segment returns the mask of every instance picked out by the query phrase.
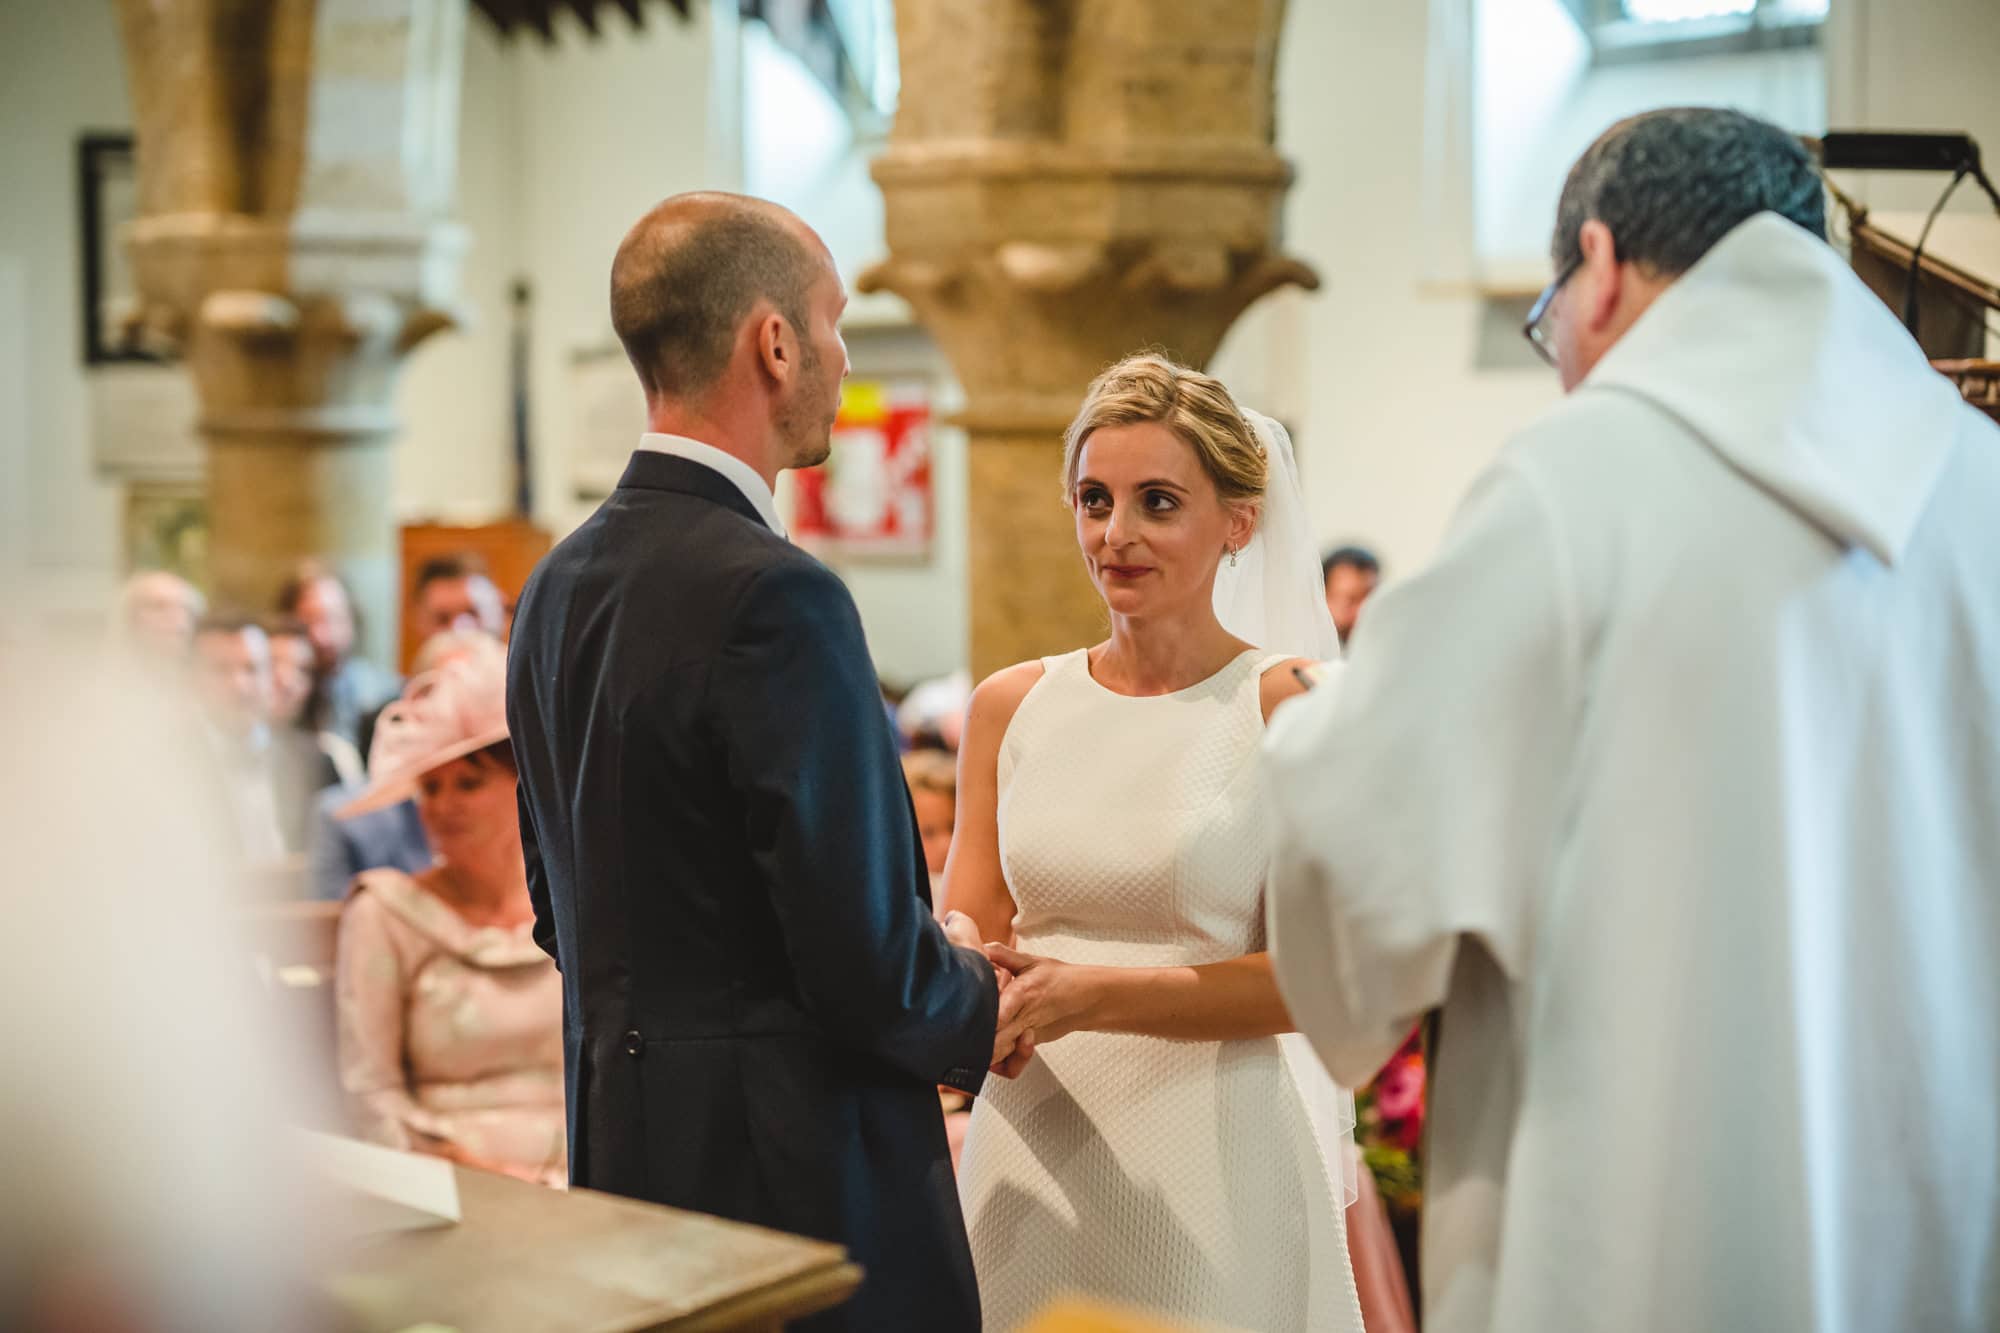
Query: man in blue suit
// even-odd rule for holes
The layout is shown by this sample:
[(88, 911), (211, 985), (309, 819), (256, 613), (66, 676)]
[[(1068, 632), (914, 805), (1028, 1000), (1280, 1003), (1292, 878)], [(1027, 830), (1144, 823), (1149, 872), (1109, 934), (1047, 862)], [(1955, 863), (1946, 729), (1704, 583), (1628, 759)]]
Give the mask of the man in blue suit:
[(508, 701), (537, 934), (564, 973), (571, 1172), (574, 1183), (841, 1242), (868, 1273), (854, 1301), (800, 1328), (975, 1330), (980, 1310), (936, 1092), (939, 1083), (975, 1093), (993, 1059), (998, 980), (967, 921), (935, 925), (914, 817), (858, 616), (839, 578), (787, 540), (771, 497), (776, 472), (825, 460), (847, 362), (837, 323), (846, 298), (826, 247), (797, 217), (763, 201), (707, 193), (667, 199), (625, 237), (611, 271), (611, 315), (646, 394), (650, 425), (614, 494), (540, 564), (520, 599), (510, 653)]

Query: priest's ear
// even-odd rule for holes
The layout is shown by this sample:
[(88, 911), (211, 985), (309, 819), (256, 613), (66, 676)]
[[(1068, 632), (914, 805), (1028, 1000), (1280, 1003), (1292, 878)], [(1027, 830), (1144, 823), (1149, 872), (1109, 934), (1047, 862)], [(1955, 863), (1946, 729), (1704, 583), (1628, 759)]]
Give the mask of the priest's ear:
[(1607, 225), (1600, 220), (1592, 219), (1584, 223), (1578, 235), (1582, 264), (1576, 276), (1568, 285), (1568, 309), (1563, 312), (1565, 319), (1594, 341), (1621, 331), (1614, 328), (1630, 295), (1626, 287), (1633, 274), (1631, 265), (1620, 262), (1615, 239)]

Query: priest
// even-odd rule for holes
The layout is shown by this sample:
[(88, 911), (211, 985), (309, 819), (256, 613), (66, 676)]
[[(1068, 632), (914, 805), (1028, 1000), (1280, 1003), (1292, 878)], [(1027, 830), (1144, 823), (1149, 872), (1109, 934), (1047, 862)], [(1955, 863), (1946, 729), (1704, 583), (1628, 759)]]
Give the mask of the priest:
[(1466, 499), (1432, 568), (1371, 600), (1351, 662), (1318, 691), (1280, 712), (1266, 747), (1281, 839), (1268, 903), (1276, 971), (1294, 1018), (1337, 1078), (1357, 1086), (1436, 1008), (1423, 1262), (1427, 1330), (1964, 1330), (2000, 1328), (2000, 428), (1969, 408), (1825, 241), (1823, 190), (1807, 155), (1779, 129), (1724, 110), (1669, 110), (1619, 123), (1588, 149), (1567, 178), (1554, 233), (1555, 280), (1527, 330), (1559, 370), (1568, 397), (1506, 446)]

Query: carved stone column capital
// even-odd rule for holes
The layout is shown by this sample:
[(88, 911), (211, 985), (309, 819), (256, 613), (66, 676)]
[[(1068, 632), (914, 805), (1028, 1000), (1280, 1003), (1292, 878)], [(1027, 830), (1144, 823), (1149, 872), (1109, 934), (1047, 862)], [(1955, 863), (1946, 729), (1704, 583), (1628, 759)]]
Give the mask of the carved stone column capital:
[(976, 674), (1101, 637), (1104, 613), (1082, 573), (1058, 485), (1059, 438), (1094, 375), (1129, 352), (1155, 346), (1188, 363), (1203, 366), (1248, 304), (1282, 285), (1318, 286), (1311, 268), (1281, 252), (1277, 230), (1292, 171), (1272, 146), (1272, 81), (1284, 0), (934, 0), (897, 8), (904, 85), (895, 131), (872, 171), (883, 192), (890, 257), (861, 275), (858, 286), (902, 295), (952, 358), (967, 399), (961, 420), (970, 434), (972, 658)]
[(196, 384), (207, 456), (211, 562), (219, 600), (261, 610), (299, 558), (328, 558), (353, 585), (378, 653), (393, 635), (394, 542), (388, 447), (395, 434), (394, 390), (403, 358), (422, 339), (459, 321), (456, 284), (467, 235), (446, 217), (452, 178), (465, 0), (118, 0), (136, 116), (141, 213), (126, 233), (147, 341), (180, 356)]

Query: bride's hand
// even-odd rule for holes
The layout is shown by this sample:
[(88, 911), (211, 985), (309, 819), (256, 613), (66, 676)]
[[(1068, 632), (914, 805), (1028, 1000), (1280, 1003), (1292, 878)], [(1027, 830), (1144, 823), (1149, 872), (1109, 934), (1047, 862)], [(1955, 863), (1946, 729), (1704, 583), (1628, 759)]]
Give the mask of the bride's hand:
[(996, 1048), (1005, 1050), (1028, 1033), (1036, 1044), (1047, 1044), (1075, 1030), (1086, 1006), (1085, 977), (1087, 970), (1055, 960), (1027, 954), (997, 943), (987, 943), (984, 950), (995, 966), (1011, 973), (1013, 978), (1001, 993)]
[(960, 911), (953, 910), (947, 912), (939, 924), (947, 939), (955, 946), (978, 950), (983, 948), (977, 925), (968, 915)]

